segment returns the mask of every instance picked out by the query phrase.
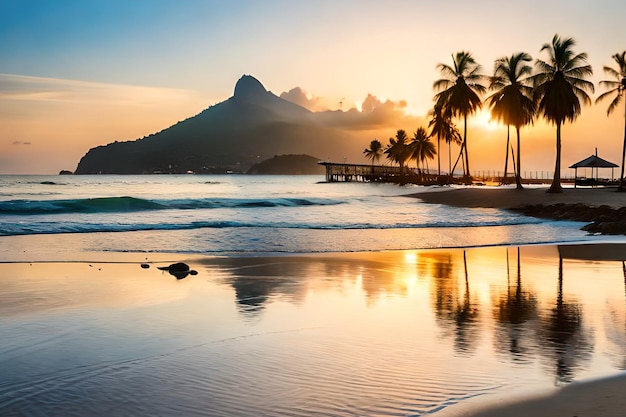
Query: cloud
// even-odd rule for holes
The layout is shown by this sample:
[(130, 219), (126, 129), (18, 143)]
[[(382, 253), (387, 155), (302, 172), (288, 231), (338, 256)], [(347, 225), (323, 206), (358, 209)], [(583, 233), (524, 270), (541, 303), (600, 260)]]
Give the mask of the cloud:
[(325, 100), (319, 97), (311, 96), (304, 90), (300, 87), (295, 87), (288, 91), (280, 94), (280, 98), (287, 100), (291, 102), (299, 105), (311, 111), (317, 112), (320, 111), (325, 111), (329, 109), (324, 103)]
[(165, 97), (171, 99), (185, 101), (191, 97), (199, 99), (194, 92), (181, 89), (127, 85), (101, 83), (73, 80), (0, 73), (0, 100), (11, 100), (48, 102), (99, 103), (113, 100), (120, 104), (148, 105), (155, 100)]
[[(318, 96), (312, 96), (299, 86), (281, 94), (280, 97), (315, 112), (314, 116), (320, 124), (350, 130), (359, 130), (389, 128), (398, 129), (402, 128), (410, 130), (416, 128), (418, 123), (423, 122), (423, 119), (407, 114), (407, 102), (403, 100), (396, 101), (382, 100), (369, 93), (360, 106), (353, 106), (348, 111), (338, 110), (330, 110), (333, 106), (328, 104), (334, 101)], [(341, 105), (345, 104), (342, 98)]]
[(316, 115), (321, 122), (326, 124), (345, 129), (358, 130), (388, 128), (412, 130), (416, 128), (423, 119), (406, 114), (407, 102), (403, 100), (397, 101), (386, 100), (384, 101), (369, 93), (361, 105), (361, 110), (354, 107), (346, 111), (331, 111), (321, 112)]

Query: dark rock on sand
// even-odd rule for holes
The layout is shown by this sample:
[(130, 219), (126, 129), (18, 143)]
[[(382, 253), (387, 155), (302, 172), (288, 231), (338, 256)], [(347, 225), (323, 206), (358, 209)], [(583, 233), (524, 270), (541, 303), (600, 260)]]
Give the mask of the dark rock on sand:
[(182, 279), (187, 277), (189, 275), (197, 275), (197, 271), (190, 269), (189, 265), (184, 263), (180, 262), (178, 263), (174, 263), (166, 267), (158, 267), (158, 269), (163, 270), (167, 270), (170, 274), (174, 276), (178, 279)]
[(519, 208), (510, 209), (519, 212), (525, 215), (541, 218), (587, 222), (592, 222), (581, 229), (593, 234), (594, 233), (611, 235), (626, 234), (626, 207), (616, 209), (605, 205), (597, 206), (589, 206), (581, 203), (571, 204), (560, 203), (549, 205), (526, 205)]

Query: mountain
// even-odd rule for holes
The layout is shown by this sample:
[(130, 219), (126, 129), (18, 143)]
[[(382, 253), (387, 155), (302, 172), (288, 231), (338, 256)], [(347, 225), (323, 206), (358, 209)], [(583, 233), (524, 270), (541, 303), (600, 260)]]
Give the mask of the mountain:
[(325, 168), (318, 164), (319, 159), (308, 155), (280, 155), (253, 165), (247, 172), (248, 174), (261, 175), (321, 175), (325, 174)]
[(279, 154), (309, 154), (334, 157), (338, 159), (363, 147), (343, 131), (318, 121), (314, 113), (292, 102), (282, 99), (266, 89), (257, 79), (249, 75), (245, 75), (237, 81), (233, 96), (225, 101), (210, 107), (196, 115), (159, 132), (137, 140), (111, 143), (90, 149), (81, 159), (75, 171), (76, 174), (98, 174), (186, 173), (190, 171), (197, 173), (222, 173), (230, 171), (245, 172), (254, 164)]

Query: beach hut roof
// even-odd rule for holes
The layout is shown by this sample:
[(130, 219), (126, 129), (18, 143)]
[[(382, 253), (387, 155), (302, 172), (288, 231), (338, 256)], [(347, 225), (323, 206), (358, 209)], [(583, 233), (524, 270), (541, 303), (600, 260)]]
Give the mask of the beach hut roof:
[(611, 162), (605, 160), (595, 155), (591, 155), (591, 156), (572, 165), (568, 168), (614, 168), (619, 166)]

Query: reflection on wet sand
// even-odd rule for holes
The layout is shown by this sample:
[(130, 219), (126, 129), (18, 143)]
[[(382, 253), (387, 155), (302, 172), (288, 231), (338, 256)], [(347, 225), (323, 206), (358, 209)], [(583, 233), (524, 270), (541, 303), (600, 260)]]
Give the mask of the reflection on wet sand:
[[(309, 257), (251, 258), (237, 259), (225, 258), (206, 261), (206, 269), (219, 269), (220, 281), (234, 288), (239, 312), (246, 317), (259, 316), (272, 301), (280, 300), (298, 304), (304, 303), (309, 293), (359, 291), (370, 306), (393, 297), (407, 298), (416, 285), (423, 291), (427, 287), (435, 327), (441, 341), (450, 340), (457, 355), (473, 356), (486, 336), (492, 341), (494, 353), (520, 365), (542, 364), (545, 373), (552, 376), (556, 384), (571, 382), (583, 370), (589, 370), (596, 343), (595, 326), (604, 320), (593, 304), (596, 300), (587, 297), (584, 288), (593, 285), (593, 276), (580, 277), (581, 266), (593, 262), (614, 270), (616, 260), (624, 253), (623, 246), (599, 247), (593, 250), (567, 245), (553, 252), (539, 247), (527, 247), (456, 250), (436, 250), (406, 253), (322, 255)], [(626, 361), (626, 311), (623, 297), (619, 306), (613, 301), (609, 334), (619, 353), (612, 349), (612, 354), (621, 357), (617, 368), (623, 368)], [(620, 260), (619, 265), (626, 295), (626, 265)], [(414, 317), (427, 331), (430, 327), (425, 317)], [(569, 278), (564, 262), (570, 262), (575, 273)], [(576, 282), (577, 291), (567, 291), (568, 282)], [(490, 295), (484, 298), (485, 287)]]
[(498, 352), (510, 354), (512, 360), (516, 362), (527, 363), (529, 354), (533, 345), (532, 338), (536, 331), (535, 325), (538, 314), (538, 302), (536, 293), (532, 289), (522, 286), (520, 247), (516, 251), (516, 263), (514, 279), (514, 284), (511, 283), (511, 273), (509, 253), (509, 248), (506, 248), (507, 275), (506, 284), (506, 289), (494, 295), (493, 304), (493, 315), (496, 321), (494, 341)]
[(597, 259), (594, 250), (606, 257), (606, 248), (587, 246), (579, 257), (571, 249), (552, 246), (526, 246), (441, 250), (227, 258), (191, 258), (181, 272), (198, 271), (179, 280), (172, 262), (158, 263), (168, 270), (141, 267), (140, 263), (66, 264), (0, 264), (0, 334), (9, 335), (0, 349), (0, 415), (107, 416), (122, 402), (127, 415), (210, 415), (426, 415), (489, 392), (518, 392), (522, 387), (544, 388), (587, 377), (608, 375), (626, 367), (626, 266), (622, 260)]

